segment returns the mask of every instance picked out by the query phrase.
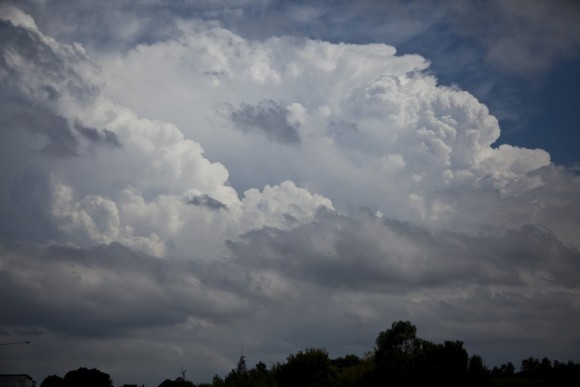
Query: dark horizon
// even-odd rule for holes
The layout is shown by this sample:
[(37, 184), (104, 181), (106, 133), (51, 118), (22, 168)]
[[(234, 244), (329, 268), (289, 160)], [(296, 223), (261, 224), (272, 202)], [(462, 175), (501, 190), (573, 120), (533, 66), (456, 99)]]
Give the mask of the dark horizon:
[[(182, 365), (178, 377), (166, 377), (158, 383), (158, 387), (197, 387), (260, 386), (302, 386), (314, 383), (318, 386), (354, 386), (370, 386), (383, 384), (413, 386), (428, 382), (436, 385), (443, 383), (450, 386), (494, 386), (551, 385), (555, 384), (572, 386), (580, 380), (580, 363), (530, 356), (517, 363), (509, 361), (491, 368), (479, 354), (470, 353), (461, 340), (448, 339), (441, 343), (435, 343), (419, 337), (416, 326), (409, 321), (396, 321), (383, 331), (379, 332), (374, 345), (362, 356), (351, 354), (333, 358), (325, 348), (309, 347), (289, 355), (284, 359), (267, 365), (259, 359), (253, 366), (247, 362), (245, 354), (241, 354), (235, 368), (224, 374), (215, 373), (211, 381), (195, 380), (195, 376), (187, 376), (187, 368)], [(81, 367), (68, 371), (64, 376), (52, 373), (36, 383), (40, 387), (73, 387), (80, 384), (95, 387), (106, 387), (121, 386), (104, 370), (87, 367)], [(26, 374), (0, 374), (0, 378), (5, 377), (31, 377)], [(122, 383), (123, 387), (144, 384)], [(134, 375), (136, 381), (140, 376)]]

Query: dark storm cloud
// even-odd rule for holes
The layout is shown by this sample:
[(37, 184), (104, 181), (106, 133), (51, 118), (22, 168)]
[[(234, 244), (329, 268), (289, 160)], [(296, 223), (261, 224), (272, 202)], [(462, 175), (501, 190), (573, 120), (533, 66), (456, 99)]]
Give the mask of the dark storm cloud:
[(215, 210), (227, 209), (227, 206), (218, 200), (206, 194), (201, 194), (203, 195), (198, 195), (193, 197), (186, 200), (188, 204), (191, 204), (195, 206), (200, 206), (208, 208)]
[(41, 167), (28, 167), (16, 174), (0, 176), (4, 183), (0, 191), (0, 212), (3, 218), (0, 222), (0, 235), (12, 237), (17, 239), (25, 237), (31, 240), (43, 240), (57, 238), (58, 232), (54, 224), (51, 220), (47, 210), (50, 206), (51, 177), (49, 171)]
[(72, 157), (79, 156), (84, 153), (85, 145), (92, 146), (107, 146), (119, 149), (122, 145), (117, 135), (113, 132), (106, 129), (102, 130), (87, 127), (77, 123), (73, 125), (72, 131), (67, 120), (56, 114), (49, 108), (33, 101), (17, 92), (11, 87), (0, 91), (0, 110), (1, 114), (0, 121), (0, 130), (7, 142), (27, 136), (21, 132), (25, 132), (30, 135), (26, 141), (28, 145), (28, 151), (41, 153), (49, 157)]
[(288, 112), (286, 108), (278, 104), (272, 100), (265, 100), (256, 105), (243, 104), (231, 113), (231, 118), (237, 128), (246, 132), (260, 132), (264, 135), (271, 141), (292, 145), (300, 144), (300, 138), (297, 126), (288, 122)]
[[(65, 64), (62, 61), (46, 44), (41, 41), (38, 34), (28, 29), (15, 26), (10, 22), (5, 20), (0, 20), (0, 42), (2, 45), (2, 56), (0, 56), (0, 63), (4, 71), (12, 76), (2, 78), (17, 80), (19, 72), (9, 64), (9, 60), (12, 53), (17, 53), (32, 62), (39, 63), (49, 72), (61, 79), (63, 78), (62, 73)], [(58, 92), (54, 88), (47, 84), (42, 86), (47, 93), (47, 98), (54, 98), (58, 96)]]
[[(444, 287), (460, 295), (467, 285), (482, 289), (468, 302), (458, 302), (452, 298), (430, 301), (432, 310), (456, 321), (455, 315), (465, 315), (472, 322), (478, 306), (491, 315), (516, 307), (519, 312), (504, 314), (503, 318), (509, 322), (523, 314), (536, 315), (542, 294), (572, 312), (567, 292), (578, 288), (575, 280), (580, 274), (580, 253), (562, 244), (547, 230), (530, 226), (493, 238), (475, 238), (459, 233), (433, 233), (413, 225), (377, 217), (365, 210), (353, 218), (322, 210), (315, 222), (284, 231), (271, 228), (255, 230), (228, 244), (235, 260), (214, 259), (208, 263), (159, 260), (133, 251), (117, 243), (85, 249), (54, 245), (48, 246), (2, 239), (0, 247), (0, 296), (8, 311), (0, 318), (1, 324), (62, 332), (83, 336), (116, 336), (127, 330), (142, 327), (162, 327), (182, 323), (190, 316), (220, 323), (251, 312), (265, 303), (278, 303), (287, 297), (294, 297), (295, 301), (285, 304), (287, 308), (301, 308), (307, 293), (298, 297), (271, 293), (274, 279), (263, 279), (264, 283), (253, 283), (264, 272), (276, 273), (278, 280), (287, 281), (299, 292), (317, 291), (322, 301), (328, 292), (347, 291), (363, 294), (403, 295), (407, 293)], [(530, 277), (558, 290), (544, 290), (530, 282)], [(489, 286), (498, 286), (506, 289), (489, 297)], [(534, 289), (534, 297), (520, 295)], [(549, 316), (542, 313), (542, 319), (548, 322)]]
[(44, 246), (4, 239), (0, 239), (0, 301), (5, 308), (0, 316), (0, 324), (47, 330), (82, 336), (115, 336), (130, 328), (167, 326), (183, 322), (190, 316), (220, 321), (241, 313), (241, 309), (228, 309), (225, 313), (219, 294), (202, 285), (197, 278), (200, 268), (184, 262), (169, 262), (139, 254), (117, 243), (85, 249), (54, 245)]
[(8, 141), (17, 137), (23, 137), (22, 131), (27, 132), (32, 135), (27, 142), (30, 147), (29, 151), (42, 153), (50, 157), (71, 157), (78, 156), (78, 152), (79, 142), (69, 128), (67, 121), (63, 118), (55, 114), (46, 107), (35, 104), (23, 96), (7, 91), (0, 91), (0, 96), (2, 117), (0, 119), (2, 125), (1, 130)]
[(113, 147), (118, 148), (123, 146), (115, 132), (105, 129), (101, 131), (96, 129), (84, 126), (79, 123), (74, 124), (74, 129), (93, 144), (98, 145), (104, 145)]
[(528, 272), (546, 276), (543, 280), (550, 284), (576, 288), (575, 279), (580, 276), (580, 253), (573, 248), (565, 246), (548, 230), (532, 226), (526, 226), (493, 238), (475, 237), (455, 232), (442, 232), (434, 233), (413, 225), (376, 217), (364, 211), (355, 217), (345, 217), (332, 213), (321, 215), (316, 222), (287, 231), (272, 229), (255, 230), (243, 236), (240, 241), (230, 241), (228, 245), (240, 262), (254, 269), (266, 267), (298, 279), (334, 288), (347, 288), (359, 291), (378, 290), (390, 292), (406, 292), (414, 288), (427, 288), (441, 286), (455, 286), (459, 288), (468, 284), (526, 287), (526, 276)]
[[(577, 336), (564, 338), (561, 333), (574, 331), (574, 323), (580, 316), (580, 312), (573, 301), (579, 291), (580, 257), (578, 250), (561, 242), (547, 229), (535, 226), (526, 226), (495, 235), (475, 237), (461, 232), (432, 232), (412, 224), (377, 217), (365, 210), (352, 218), (330, 213), (320, 214), (315, 222), (291, 230), (263, 229), (246, 234), (238, 241), (227, 243), (234, 255), (237, 268), (229, 271), (230, 286), (243, 294), (242, 282), (249, 289), (248, 277), (261, 271), (275, 272), (280, 277), (288, 280), (293, 291), (302, 292), (299, 300), (307, 299), (310, 304), (328, 311), (357, 309), (349, 301), (376, 296), (371, 311), (378, 314), (385, 308), (384, 318), (399, 314), (411, 315), (419, 325), (436, 331), (440, 329), (466, 341), (474, 351), (497, 357), (499, 352), (509, 353), (508, 358), (521, 358), (537, 352), (539, 348), (561, 349), (576, 357), (578, 352), (570, 351), (569, 341), (579, 341)], [(258, 283), (259, 295), (272, 293), (272, 286), (260, 287)], [(329, 294), (340, 294), (341, 304), (333, 304)], [(293, 304), (291, 299), (286, 301), (288, 307)]]
[[(96, 70), (88, 60), (84, 51), (80, 46), (73, 46), (64, 52), (54, 47), (38, 32), (24, 26), (16, 26), (10, 22), (0, 19), (0, 45), (1, 49), (0, 64), (3, 68), (2, 81), (16, 90), (34, 88), (34, 95), (41, 101), (48, 105), (55, 102), (61, 95), (59, 88), (64, 88), (80, 101), (93, 97), (98, 91), (98, 86), (88, 81), (87, 76)], [(29, 65), (24, 69), (20, 67), (23, 63), (25, 60)], [(78, 73), (80, 69), (84, 74)]]
[(71, 128), (67, 119), (56, 113), (54, 108), (60, 102), (64, 89), (80, 103), (96, 95), (98, 87), (85, 78), (94, 69), (79, 46), (65, 50), (54, 46), (39, 33), (30, 28), (0, 20), (0, 82), (2, 89), (0, 93), (2, 117), (2, 131), (12, 137), (23, 136), (18, 131), (27, 131), (37, 136), (31, 137), (27, 141), (32, 151), (36, 150), (53, 157), (68, 157), (80, 155), (80, 137), (94, 144), (121, 145), (115, 134), (107, 130), (101, 131), (77, 125)]

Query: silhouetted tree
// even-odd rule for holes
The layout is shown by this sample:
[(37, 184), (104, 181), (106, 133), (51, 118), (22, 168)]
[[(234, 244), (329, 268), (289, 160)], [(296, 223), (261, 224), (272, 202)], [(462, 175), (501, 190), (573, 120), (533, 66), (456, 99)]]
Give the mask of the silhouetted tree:
[(331, 364), (336, 370), (337, 376), (339, 380), (339, 385), (343, 387), (360, 387), (367, 386), (371, 383), (370, 379), (374, 366), (374, 362), (372, 358), (364, 358), (362, 359), (355, 355), (346, 355), (346, 356), (331, 360)]
[(463, 347), (463, 342), (459, 341), (445, 341), (444, 344), (436, 344), (426, 340), (420, 339), (420, 343), (415, 353), (414, 363), (405, 385), (413, 385), (442, 384), (448, 386), (463, 386), (467, 378), (469, 361), (467, 352)]
[(223, 379), (218, 375), (216, 375), (218, 374), (214, 375), (212, 379), (212, 383), (206, 383), (198, 384), (198, 387), (225, 387), (225, 383)]
[(526, 376), (531, 377), (535, 376), (539, 370), (540, 365), (540, 361), (536, 358), (532, 356), (531, 356), (526, 359), (521, 360), (521, 365), (520, 369), (522, 373)]
[[(489, 371), (480, 355), (469, 356), (463, 346), (463, 342), (458, 340), (448, 340), (438, 344), (417, 337), (417, 328), (408, 321), (392, 322), (391, 328), (379, 333), (375, 342), (375, 347), (362, 358), (355, 355), (348, 355), (331, 360), (324, 349), (308, 349), (288, 356), (285, 363), (278, 363), (269, 369), (260, 361), (253, 369), (248, 369), (243, 355), (225, 380), (216, 375), (211, 384), (203, 384), (198, 387), (237, 387), (241, 386), (264, 387), (322, 387), (326, 386), (351, 387), (397, 386), (414, 387), (433, 385), (443, 385), (449, 387), (529, 386), (540, 387), (575, 387), (580, 385), (580, 365), (570, 361), (566, 363), (551, 361), (545, 357), (540, 360), (534, 357), (529, 357), (521, 361), (521, 371), (516, 373), (513, 363), (508, 362)], [(57, 376), (45, 383), (57, 383), (53, 386), (47, 384), (40, 387), (61, 387)], [(173, 384), (163, 384), (159, 387), (168, 387), (179, 386), (170, 381), (165, 381)], [(183, 386), (191, 387), (192, 383)]]
[(275, 371), (275, 380), (279, 387), (322, 387), (327, 386), (332, 387), (336, 386), (338, 382), (336, 373), (332, 366), (326, 350), (315, 348), (308, 348), (303, 352), (301, 351), (288, 357), (286, 363), (278, 367)]
[(195, 387), (195, 384), (190, 381), (186, 380), (182, 377), (178, 377), (174, 380), (166, 379), (158, 386), (161, 387)]
[(249, 385), (253, 387), (269, 387), (275, 384), (273, 377), (271, 373), (268, 369), (265, 363), (259, 361), (255, 367), (248, 372), (248, 377)]
[(55, 375), (50, 375), (45, 378), (41, 384), (40, 387), (65, 387), (65, 383), (63, 378), (59, 376)]
[(217, 375), (214, 375), (212, 382), (212, 385), (215, 387), (220, 387), (225, 386), (225, 383), (223, 379)]
[(552, 377), (553, 369), (552, 362), (546, 357), (544, 357), (541, 361), (539, 365), (537, 370), (539, 379), (540, 378), (548, 378)]
[(447, 385), (458, 386), (462, 384), (466, 377), (468, 368), (469, 358), (467, 351), (463, 347), (463, 341), (445, 341), (441, 354), (443, 372), (447, 375), (444, 378)]
[(358, 356), (351, 354), (350, 354), (343, 357), (341, 357), (334, 359), (331, 360), (331, 364), (339, 369), (342, 369), (352, 367), (358, 365), (361, 361), (361, 360)]
[(249, 386), (248, 373), (245, 357), (246, 356), (242, 355), (239, 360), (237, 364), (236, 369), (231, 370), (229, 374), (225, 377), (225, 385), (227, 386), (240, 387)]
[(417, 349), (420, 343), (416, 336), (417, 328), (408, 321), (399, 321), (397, 322), (393, 322), (390, 329), (380, 332), (376, 340), (376, 345), (375, 356), (388, 356), (392, 354), (411, 354)]
[(376, 340), (376, 346), (374, 352), (375, 370), (374, 383), (379, 384), (390, 383), (394, 385), (404, 385), (409, 383), (412, 373), (416, 356), (421, 344), (421, 340), (416, 337), (417, 328), (408, 321), (399, 321), (393, 322), (390, 329), (380, 332)]
[(508, 361), (508, 362), (501, 365), (500, 367), (494, 366), (490, 374), (494, 377), (505, 378), (514, 376), (515, 372), (515, 367), (511, 361)]
[(532, 356), (521, 361), (521, 371), (517, 373), (514, 372), (514, 368), (511, 362), (504, 364), (500, 367), (494, 367), (491, 373), (495, 385), (508, 386), (523, 386), (532, 385), (536, 387), (549, 387), (553, 386), (564, 387), (580, 386), (580, 366), (572, 362), (562, 363), (556, 360), (552, 361), (545, 357), (540, 360)]
[(467, 379), (468, 381), (468, 385), (476, 387), (481, 386), (488, 386), (492, 384), (491, 379), (491, 373), (485, 365), (481, 356), (477, 355), (472, 355), (469, 360), (468, 373)]
[(580, 364), (577, 364), (572, 361), (569, 361), (566, 363), (554, 361), (553, 364), (553, 379), (557, 384), (559, 386), (575, 386), (580, 385)]
[(467, 352), (463, 347), (463, 341), (446, 341), (442, 344), (436, 344), (418, 337), (416, 327), (408, 321), (393, 322), (390, 329), (380, 332), (377, 338), (374, 353), (375, 366), (371, 385), (410, 386), (421, 386), (429, 384), (442, 384), (448, 386), (463, 386), (467, 382), (468, 374), (469, 357)]
[(80, 368), (74, 371), (70, 371), (64, 376), (65, 387), (76, 387), (80, 386), (87, 387), (113, 387), (113, 384), (110, 375), (99, 370), (95, 369)]

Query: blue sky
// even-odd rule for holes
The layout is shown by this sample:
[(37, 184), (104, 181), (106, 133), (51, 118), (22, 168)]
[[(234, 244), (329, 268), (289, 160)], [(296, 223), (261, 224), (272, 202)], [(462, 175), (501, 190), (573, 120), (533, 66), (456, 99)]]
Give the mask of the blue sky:
[[(399, 47), (401, 52), (417, 52), (432, 60), (431, 68), (437, 75), (442, 84), (455, 84), (471, 93), (488, 106), (500, 121), (502, 134), (497, 144), (505, 143), (530, 148), (542, 148), (549, 152), (553, 162), (560, 164), (573, 165), (578, 163), (578, 108), (579, 94), (578, 55), (573, 53), (555, 57), (546, 68), (531, 75), (520, 71), (516, 68), (509, 70), (499, 68), (492, 63), (485, 61), (485, 49), (480, 42), (473, 38), (462, 38), (440, 26), (435, 26), (435, 31), (418, 37)], [(436, 44), (438, 40), (446, 43)]]
[(108, 372), (116, 383), (157, 385), (166, 378), (176, 378), (183, 367), (195, 383), (232, 370), (243, 348), (248, 363), (282, 361), (288, 354), (314, 346), (327, 346), (332, 356), (369, 351), (377, 334), (398, 320), (412, 320), (420, 336), (434, 341), (463, 340), (468, 353), (481, 355), (490, 366), (534, 356), (579, 361), (580, 227), (578, 156), (579, 6), (573, 2), (490, 1), (240, 1), (112, 2), (33, 0), (0, 2), (0, 266), (0, 342), (31, 341), (27, 346), (2, 346), (2, 373), (29, 373), (38, 380), (84, 366)]

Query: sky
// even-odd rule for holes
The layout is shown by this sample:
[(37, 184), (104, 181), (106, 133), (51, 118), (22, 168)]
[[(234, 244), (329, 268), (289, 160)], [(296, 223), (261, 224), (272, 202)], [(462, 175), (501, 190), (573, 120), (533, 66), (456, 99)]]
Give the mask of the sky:
[(280, 1), (272, 0), (128, 1), (0, 0), (0, 343), (31, 341), (27, 344), (0, 345), (0, 373), (28, 373), (40, 383), (46, 376), (88, 366), (109, 373), (115, 383), (153, 386), (182, 374), (194, 382), (210, 381), (213, 374), (227, 375), (243, 353), (250, 367), (260, 360), (270, 365), (308, 347), (325, 347), (333, 357), (351, 353), (362, 356), (373, 347), (376, 336), (394, 321), (408, 320), (417, 326), (419, 336), (432, 341), (461, 340), (469, 353), (481, 355), (489, 367), (531, 356), (580, 362), (580, 148), (580, 6), (573, 1)]

